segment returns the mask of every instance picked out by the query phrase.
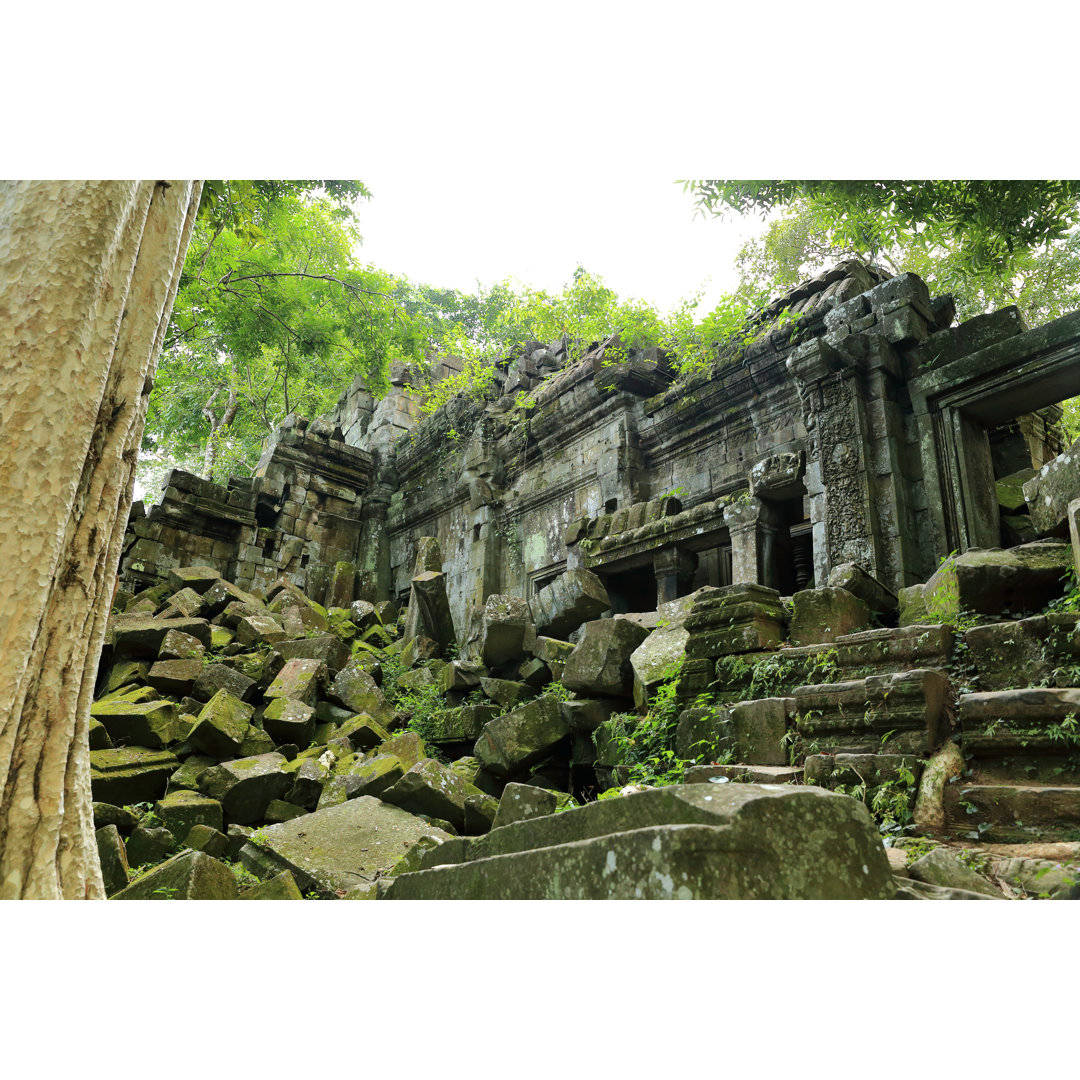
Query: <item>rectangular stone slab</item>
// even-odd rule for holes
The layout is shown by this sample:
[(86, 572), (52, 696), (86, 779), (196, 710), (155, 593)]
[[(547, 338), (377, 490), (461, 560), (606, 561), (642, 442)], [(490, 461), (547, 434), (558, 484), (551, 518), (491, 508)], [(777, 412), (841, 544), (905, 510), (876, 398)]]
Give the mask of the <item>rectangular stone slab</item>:
[(386, 873), (425, 835), (445, 841), (450, 839), (449, 834), (413, 815), (370, 796), (361, 796), (334, 807), (260, 830), (258, 842), (249, 841), (240, 851), (240, 861), (260, 878), (267, 879), (284, 870), (291, 870), (302, 892), (316, 891), (326, 899)]
[[(379, 894), (384, 899), (888, 899), (896, 891), (880, 837), (865, 807), (855, 800), (816, 789), (774, 785), (693, 785), (649, 791), (597, 803), (561, 814), (518, 822), (471, 841), (456, 841), (427, 853), (424, 864), (431, 867), (444, 853), (473, 856), (402, 876)], [(609, 825), (635, 826), (608, 833)]]

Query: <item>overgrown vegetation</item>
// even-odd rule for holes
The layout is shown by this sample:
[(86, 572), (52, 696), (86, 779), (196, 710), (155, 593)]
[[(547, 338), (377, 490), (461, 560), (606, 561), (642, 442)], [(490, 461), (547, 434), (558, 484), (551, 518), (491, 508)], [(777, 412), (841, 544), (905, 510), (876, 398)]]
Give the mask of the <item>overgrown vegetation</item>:
[[(676, 752), (676, 731), (682, 707), (678, 704), (678, 687), (682, 665), (676, 665), (666, 671), (663, 681), (654, 689), (646, 714), (642, 717), (632, 713), (617, 714), (611, 718), (609, 730), (626, 773), (628, 783), (658, 786), (682, 783), (687, 769), (693, 765), (709, 762), (720, 764), (729, 764), (733, 756), (704, 740), (690, 749), (700, 751), (689, 759), (680, 757)], [(710, 707), (706, 698), (695, 701), (695, 707)]]

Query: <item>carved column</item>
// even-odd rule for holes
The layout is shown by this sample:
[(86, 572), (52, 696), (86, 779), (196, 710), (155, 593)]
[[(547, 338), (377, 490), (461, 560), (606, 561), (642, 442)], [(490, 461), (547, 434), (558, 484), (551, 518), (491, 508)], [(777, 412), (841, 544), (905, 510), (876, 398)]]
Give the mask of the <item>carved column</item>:
[(731, 541), (732, 565), (731, 574), (732, 584), (749, 583), (761, 583), (759, 575), (759, 519), (761, 504), (756, 500), (744, 503), (735, 503), (725, 508), (724, 523), (728, 527)]
[(822, 339), (816, 339), (797, 350), (787, 360), (788, 369), (797, 382), (810, 439), (806, 477), (813, 534), (815, 580), (826, 581), (830, 569), (843, 562), (858, 562), (872, 574), (879, 572), (874, 540), (873, 513), (863, 417), (854, 364)]

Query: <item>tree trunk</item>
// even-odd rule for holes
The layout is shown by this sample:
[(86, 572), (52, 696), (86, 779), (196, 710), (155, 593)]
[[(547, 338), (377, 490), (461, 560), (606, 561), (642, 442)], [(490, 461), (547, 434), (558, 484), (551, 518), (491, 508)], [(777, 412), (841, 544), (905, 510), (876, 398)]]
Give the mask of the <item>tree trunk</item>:
[(104, 897), (93, 826), (88, 739), (89, 711), (115, 580), (154, 367), (168, 321), (200, 195), (201, 181), (19, 182), (0, 184), (0, 899)]

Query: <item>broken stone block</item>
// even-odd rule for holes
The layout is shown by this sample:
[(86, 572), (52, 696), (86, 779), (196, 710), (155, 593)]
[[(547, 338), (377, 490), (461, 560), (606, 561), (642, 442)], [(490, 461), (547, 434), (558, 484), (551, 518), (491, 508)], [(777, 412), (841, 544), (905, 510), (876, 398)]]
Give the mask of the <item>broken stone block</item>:
[(382, 753), (368, 759), (354, 762), (345, 774), (347, 795), (353, 798), (365, 795), (382, 798), (382, 794), (404, 776), (405, 770), (400, 760), (394, 755)]
[(633, 672), (633, 693), (635, 704), (641, 707), (646, 705), (659, 685), (673, 677), (679, 670), (686, 657), (686, 647), (690, 636), (684, 625), (679, 622), (652, 631), (631, 654), (630, 661)]
[(104, 887), (107, 896), (111, 896), (128, 885), (129, 867), (125, 846), (116, 825), (107, 825), (96, 830), (96, 839)]
[(380, 753), (392, 754), (400, 760), (406, 770), (428, 756), (423, 741), (417, 733), (412, 731), (406, 731), (395, 735), (383, 743), (379, 749)]
[(454, 709), (442, 710), (432, 714), (430, 728), (426, 733), (428, 740), (436, 745), (464, 741), (476, 742), (485, 724), (499, 715), (501, 710), (492, 706), (461, 706)]
[(534, 690), (546, 685), (553, 680), (550, 666), (537, 658), (532, 658), (525, 661), (517, 670), (518, 680)]
[(109, 694), (126, 686), (144, 683), (151, 666), (152, 662), (148, 660), (139, 660), (128, 658), (122, 658), (114, 663), (109, 669), (108, 675), (100, 689), (99, 696)]
[(464, 827), (464, 801), (468, 796), (481, 793), (452, 770), (431, 759), (426, 759), (411, 767), (395, 784), (383, 791), (380, 797), (384, 802), (390, 803), (410, 812), (448, 821), (459, 831)]
[(229, 839), (226, 834), (217, 829), (205, 824), (195, 824), (190, 830), (182, 842), (184, 847), (193, 850), (200, 851), (214, 858), (224, 858), (229, 852)]
[(207, 617), (212, 619), (221, 614), (230, 604), (237, 602), (247, 605), (254, 611), (265, 612), (267, 608), (258, 598), (223, 579), (218, 579), (202, 594)]
[(525, 651), (524, 644), (527, 628), (531, 625), (528, 604), (517, 596), (494, 594), (488, 598), (479, 614), (476, 648), (476, 659), (491, 670), (517, 660)]
[(260, 877), (267, 878), (289, 869), (304, 893), (312, 891), (325, 898), (331, 898), (362, 883), (370, 883), (389, 872), (422, 837), (430, 836), (449, 841), (450, 834), (397, 807), (368, 796), (362, 796), (296, 820), (266, 827), (241, 849), (240, 858), (244, 866)]
[(327, 692), (329, 699), (356, 714), (364, 713), (386, 725), (393, 722), (393, 711), (387, 701), (385, 696), (363, 664), (350, 662), (337, 675)]
[(845, 563), (832, 568), (827, 583), (830, 588), (842, 588), (862, 600), (872, 612), (880, 617), (889, 617), (898, 610), (898, 598), (894, 593), (866, 571), (862, 566), (856, 563)]
[(423, 634), (419, 634), (406, 642), (399, 655), (403, 665), (408, 668), (437, 659), (442, 652), (441, 646), (433, 639)]
[(470, 690), (480, 685), (481, 678), (486, 674), (486, 670), (479, 664), (461, 660), (451, 660), (440, 672), (440, 687), (443, 693), (460, 690), (465, 691)]
[(248, 732), (249, 724), (254, 709), (223, 688), (204, 706), (187, 736), (188, 741), (197, 749), (210, 756), (220, 759), (230, 757), (238, 753)]
[(375, 625), (381, 625), (382, 621), (379, 617), (374, 604), (364, 600), (354, 600), (349, 607), (349, 618), (359, 631), (363, 631)]
[(179, 760), (169, 751), (132, 747), (118, 749), (90, 751), (92, 797), (96, 801), (123, 806), (156, 799), (165, 792), (169, 777), (180, 765)]
[(122, 836), (130, 835), (139, 824), (138, 815), (126, 808), (102, 802), (93, 802), (93, 817), (95, 829), (101, 829), (110, 825), (115, 825)]
[(314, 708), (328, 677), (328, 672), (324, 662), (314, 659), (291, 659), (285, 664), (264, 694), (266, 699), (285, 698)]
[(597, 619), (611, 608), (611, 604), (606, 589), (598, 576), (580, 567), (568, 570), (538, 592), (528, 603), (537, 634), (563, 639), (584, 623)]
[(232, 824), (252, 824), (262, 820), (267, 806), (274, 799), (283, 798), (293, 785), (293, 778), (283, 768), (287, 760), (279, 753), (269, 753), (257, 756), (225, 762), (206, 771), (200, 778), (200, 790), (206, 795), (220, 802), (226, 816)]
[(500, 776), (508, 776), (540, 761), (561, 741), (568, 735), (570, 730), (560, 711), (559, 702), (553, 697), (541, 696), (506, 714), (488, 722), (483, 729), (474, 749), (475, 757), (491, 772)]
[(315, 809), (330, 775), (330, 767), (321, 760), (308, 759), (301, 762), (295, 773), (293, 784), (287, 795), (288, 801), (309, 810)]
[(208, 702), (221, 691), (225, 690), (241, 701), (252, 702), (258, 694), (258, 683), (234, 668), (220, 663), (215, 663), (206, 666), (192, 685), (191, 696), (201, 702)]
[(229, 900), (237, 898), (237, 888), (234, 876), (228, 866), (200, 851), (188, 850), (181, 853), (143, 875), (111, 898), (115, 900)]
[(792, 599), (789, 639), (792, 645), (804, 645), (835, 641), (839, 636), (853, 633), (870, 628), (871, 614), (869, 607), (865, 602), (843, 588), (821, 588), (796, 592)]
[(175, 704), (170, 701), (133, 702), (121, 700), (96, 702), (91, 708), (91, 717), (102, 723), (113, 743), (154, 748), (163, 748), (181, 737), (178, 713)]
[(202, 772), (218, 763), (218, 758), (200, 754), (193, 754), (186, 758), (183, 764), (170, 776), (168, 784), (168, 792), (183, 790), (198, 791), (198, 779)]
[(465, 800), (465, 810), (464, 827), (461, 832), (465, 835), (478, 835), (488, 832), (492, 828), (498, 811), (499, 801), (489, 794), (476, 794), (468, 796)]
[(676, 753), (681, 758), (690, 759), (717, 755), (725, 749), (732, 749), (737, 762), (750, 765), (781, 766), (789, 762), (784, 742), (787, 726), (787, 717), (794, 706), (791, 698), (769, 698), (737, 703), (731, 706), (686, 710), (680, 717), (676, 738)]
[(379, 898), (400, 899), (597, 899), (601, 898), (890, 899), (896, 890), (880, 836), (866, 808), (858, 800), (810, 787), (708, 783), (658, 788), (595, 802), (568, 812), (521, 821), (474, 838), (463, 838), (426, 853), (423, 870), (395, 878)]
[(696, 601), (683, 623), (691, 635), (685, 650), (688, 659), (711, 658), (777, 648), (785, 639), (785, 630), (788, 616), (777, 591), (757, 584), (742, 583), (720, 588), (698, 591)]
[(505, 711), (514, 708), (535, 696), (535, 690), (527, 684), (508, 680), (489, 678), (482, 678), (480, 684), (483, 694)]
[(1008, 549), (970, 549), (962, 555), (949, 557), (924, 584), (900, 589), (900, 626), (923, 623), (954, 623), (964, 614), (970, 612), (1014, 616), (1037, 613), (1064, 592), (1063, 574), (1072, 562), (1070, 546), (1063, 542), (1047, 540)]
[(282, 799), (274, 799), (267, 805), (263, 820), (268, 824), (275, 824), (290, 820), (308, 814), (308, 809)]
[(112, 749), (114, 745), (109, 735), (107, 730), (99, 720), (91, 718), (89, 722), (89, 732), (88, 741), (90, 750)]
[(610, 719), (613, 713), (622, 709), (624, 703), (611, 699), (582, 699), (560, 702), (560, 712), (570, 731), (589, 733), (594, 731)]
[(335, 737), (347, 739), (352, 748), (359, 751), (366, 751), (374, 749), (384, 743), (389, 738), (389, 734), (385, 727), (368, 714), (360, 713), (344, 722), (335, 733)]
[(310, 706), (298, 701), (283, 697), (273, 699), (266, 707), (262, 717), (263, 726), (268, 735), (277, 743), (294, 743), (298, 746), (308, 746), (314, 734), (316, 721), (314, 709)]
[(1080, 440), (1076, 441), (1062, 453), (1043, 466), (1036, 475), (1022, 485), (1033, 527), (1040, 536), (1068, 536), (1068, 504), (1080, 496)]
[(199, 594), (193, 590), (186, 588), (173, 594), (159, 612), (155, 613), (157, 618), (193, 617), (198, 617), (202, 615), (206, 606)]
[(611, 619), (589, 622), (584, 625), (580, 640), (567, 661), (562, 682), (567, 689), (582, 694), (629, 698), (633, 696), (634, 670), (631, 664), (631, 656), (648, 636), (648, 631), (628, 621)]
[(303, 900), (302, 895), (291, 872), (284, 871), (267, 880), (242, 892), (238, 898), (242, 900)]
[(527, 784), (508, 783), (498, 803), (498, 810), (491, 827), (496, 828), (520, 821), (555, 813), (558, 803), (554, 792)]
[(381, 624), (385, 626), (392, 626), (397, 623), (399, 616), (398, 606), (391, 601), (379, 601), (374, 604), (375, 611)]
[(219, 831), (223, 828), (222, 806), (217, 801), (193, 791), (180, 790), (166, 795), (155, 803), (154, 812), (161, 821), (164, 828), (168, 829), (177, 843), (181, 843), (194, 825), (205, 825)]

